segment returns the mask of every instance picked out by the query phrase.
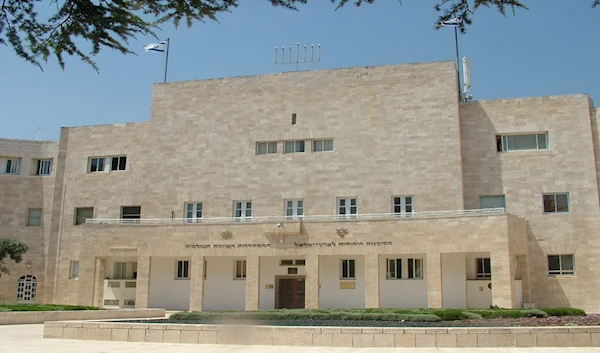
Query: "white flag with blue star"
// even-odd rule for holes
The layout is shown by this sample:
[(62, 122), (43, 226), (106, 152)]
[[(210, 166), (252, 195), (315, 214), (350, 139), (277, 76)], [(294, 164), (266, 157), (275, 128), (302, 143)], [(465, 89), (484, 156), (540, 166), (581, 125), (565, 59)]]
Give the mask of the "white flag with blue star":
[(166, 42), (160, 42), (158, 43), (152, 43), (145, 45), (144, 44), (144, 49), (147, 53), (149, 51), (160, 52), (165, 52), (166, 46)]
[(459, 26), (462, 21), (460, 18), (454, 18), (449, 20), (441, 22), (442, 26)]

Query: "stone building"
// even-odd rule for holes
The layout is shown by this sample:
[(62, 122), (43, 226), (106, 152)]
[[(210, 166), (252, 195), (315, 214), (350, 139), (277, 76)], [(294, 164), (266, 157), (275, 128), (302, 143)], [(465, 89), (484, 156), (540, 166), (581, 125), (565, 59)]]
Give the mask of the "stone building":
[(0, 277), (0, 301), (26, 301), (118, 307), (157, 307), (186, 310), (305, 308), (448, 307), (542, 307), (573, 306), (592, 312), (600, 311), (595, 295), (600, 289), (600, 281), (592, 274), (598, 263), (600, 229), (598, 112), (587, 95), (577, 95), (461, 102), (458, 93), (458, 75), (453, 61), (302, 72), (157, 84), (154, 88), (149, 122), (63, 128), (59, 141), (0, 140), (0, 236), (24, 240), (32, 247), (20, 264), (10, 264), (11, 274)]

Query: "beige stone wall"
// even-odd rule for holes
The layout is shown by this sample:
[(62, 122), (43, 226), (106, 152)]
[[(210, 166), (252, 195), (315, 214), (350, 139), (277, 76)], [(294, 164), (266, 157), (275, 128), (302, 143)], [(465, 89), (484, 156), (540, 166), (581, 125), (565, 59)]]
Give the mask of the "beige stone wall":
[[(44, 290), (46, 247), (49, 241), (52, 203), (52, 195), (54, 190), (56, 166), (53, 162), (52, 175), (48, 176), (35, 176), (36, 159), (52, 159), (55, 163), (57, 155), (57, 141), (35, 141), (4, 139), (0, 139), (0, 158), (21, 158), (19, 175), (0, 174), (0, 237), (21, 240), (29, 245), (29, 250), (23, 257), (23, 261), (19, 264), (15, 264), (11, 259), (5, 259), (11, 275), (1, 275), (0, 280), (0, 302), (16, 301), (17, 285), (18, 279), (23, 275), (34, 275), (38, 281), (37, 298), (38, 303), (43, 300)], [(27, 226), (28, 212), (29, 208), (42, 208), (41, 226)], [(27, 269), (25, 264), (31, 260), (31, 268)]]
[[(598, 224), (599, 208), (596, 160), (590, 123), (590, 101), (586, 95), (562, 96), (471, 102), (461, 104), (461, 121), (465, 204), (466, 208), (477, 208), (480, 195), (506, 195), (506, 205), (508, 212), (524, 217), (529, 222), (528, 267), (531, 275), (532, 299), (538, 306), (574, 306), (597, 313), (600, 309), (594, 295), (600, 290), (600, 282), (593, 273), (598, 266), (599, 251)], [(545, 151), (525, 151), (501, 153), (496, 152), (495, 134), (538, 132), (548, 132), (549, 148)], [(576, 276), (547, 276), (547, 254), (575, 254)], [(568, 192), (570, 196), (570, 212), (566, 214), (543, 214), (542, 193)]]
[[(306, 215), (336, 214), (336, 197), (358, 197), (359, 213), (391, 213), (392, 195), (413, 195), (416, 211), (463, 209), (456, 73), (453, 62), (417, 64), (302, 72), (161, 84), (154, 86), (147, 163), (152, 172), (146, 176), (147, 192), (145, 215), (159, 218), (170, 217), (173, 210), (179, 218), (183, 215), (184, 201), (203, 201), (205, 217), (232, 217), (234, 200), (253, 200), (253, 216), (283, 215), (283, 199), (304, 199)], [(309, 144), (305, 153), (283, 154), (283, 140), (308, 139), (334, 138), (334, 152), (311, 153)], [(255, 155), (256, 141), (278, 141), (278, 155)], [(297, 124), (291, 125), (291, 114), (297, 114)]]

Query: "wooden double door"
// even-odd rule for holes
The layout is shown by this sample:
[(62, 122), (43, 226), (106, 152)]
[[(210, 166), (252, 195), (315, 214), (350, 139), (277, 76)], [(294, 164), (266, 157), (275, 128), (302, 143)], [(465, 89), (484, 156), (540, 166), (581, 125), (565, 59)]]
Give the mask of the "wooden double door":
[(286, 309), (305, 308), (305, 277), (295, 277), (291, 278), (281, 277), (278, 280), (278, 290), (277, 297), (278, 295), (277, 308), (282, 309)]

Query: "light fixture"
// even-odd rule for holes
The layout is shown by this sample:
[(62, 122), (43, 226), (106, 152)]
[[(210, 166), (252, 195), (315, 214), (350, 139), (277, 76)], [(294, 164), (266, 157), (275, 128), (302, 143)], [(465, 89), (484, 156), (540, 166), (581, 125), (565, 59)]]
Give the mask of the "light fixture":
[(29, 269), (31, 268), (31, 262), (29, 259), (26, 263), (26, 268)]

